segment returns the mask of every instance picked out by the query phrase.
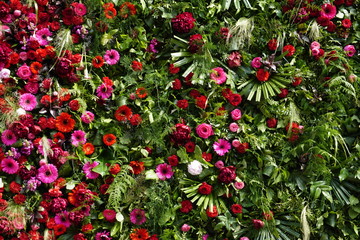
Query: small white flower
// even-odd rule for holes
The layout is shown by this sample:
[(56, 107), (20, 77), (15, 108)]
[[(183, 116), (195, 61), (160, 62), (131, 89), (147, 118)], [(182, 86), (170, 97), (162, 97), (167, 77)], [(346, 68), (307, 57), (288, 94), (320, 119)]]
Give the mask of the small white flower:
[(27, 114), (26, 113), (26, 111), (22, 108), (18, 108), (16, 111), (18, 115), (19, 116)]
[(202, 170), (203, 170), (202, 166), (200, 162), (196, 160), (192, 161), (188, 166), (188, 172), (192, 175), (197, 175), (201, 174)]
[(0, 79), (9, 78), (10, 76), (10, 70), (5, 68), (3, 68), (0, 72)]

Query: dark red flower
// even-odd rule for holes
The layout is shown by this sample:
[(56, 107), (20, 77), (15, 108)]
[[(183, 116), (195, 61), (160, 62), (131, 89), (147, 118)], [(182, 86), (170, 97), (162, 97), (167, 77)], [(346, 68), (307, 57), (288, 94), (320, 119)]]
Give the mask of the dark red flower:
[(228, 167), (224, 167), (220, 169), (220, 172), (218, 176), (218, 181), (223, 183), (228, 184), (234, 181), (236, 177), (236, 168), (234, 166), (230, 166)]
[(277, 125), (277, 119), (275, 118), (270, 118), (266, 120), (266, 123), (269, 128), (275, 128)]
[(196, 53), (200, 51), (204, 44), (203, 38), (201, 34), (193, 34), (195, 35), (191, 35), (189, 39), (189, 51), (192, 53)]
[(141, 124), (142, 120), (141, 116), (138, 114), (133, 114), (130, 119), (130, 124), (133, 126), (137, 126)]
[(238, 204), (233, 204), (230, 209), (233, 214), (238, 214), (242, 213), (242, 205)]
[(218, 213), (216, 205), (215, 207), (214, 205), (212, 209), (210, 209), (210, 206), (206, 211), (206, 213), (208, 217), (213, 218), (218, 216)]
[(132, 115), (132, 111), (128, 106), (124, 105), (121, 106), (116, 110), (114, 115), (116, 120), (121, 121), (123, 121), (130, 120)]
[(126, 19), (127, 18), (129, 17), (127, 16), (135, 15), (137, 13), (135, 5), (129, 2), (126, 2), (122, 4), (119, 9), (119, 16), (121, 16), (121, 17)]
[(271, 39), (267, 44), (269, 50), (271, 51), (275, 51), (277, 49), (278, 45), (277, 39)]
[(285, 45), (283, 48), (282, 52), (284, 53), (287, 52), (287, 54), (285, 56), (289, 57), (293, 55), (295, 52), (295, 47), (292, 45)]
[(195, 143), (191, 141), (188, 141), (188, 142), (184, 144), (184, 146), (186, 150), (186, 152), (191, 153), (195, 151)]
[(252, 222), (255, 229), (259, 229), (263, 228), (265, 224), (264, 223), (262, 220), (256, 219), (252, 219)]
[(170, 64), (169, 67), (169, 71), (171, 74), (175, 74), (179, 72), (180, 71), (180, 67), (175, 67), (174, 64)]
[(202, 157), (205, 161), (210, 162), (212, 159), (212, 154), (210, 153), (203, 152), (202, 155)]
[(230, 104), (234, 106), (238, 106), (242, 101), (242, 98), (240, 94), (230, 93), (232, 94), (229, 94), (228, 100)]
[(342, 22), (342, 26), (346, 28), (350, 28), (352, 25), (352, 23), (350, 19), (343, 19)]
[(179, 124), (176, 124), (174, 129), (171, 135), (170, 134), (171, 141), (177, 145), (182, 145), (189, 141), (191, 137), (190, 135), (191, 131), (190, 127), (189, 127), (186, 125), (181, 123), (177, 123)]
[(207, 195), (211, 194), (211, 193), (213, 189), (213, 187), (205, 182), (204, 182), (199, 186), (198, 190), (198, 194), (199, 193), (203, 195)]
[(205, 109), (207, 106), (207, 97), (203, 95), (202, 95), (198, 97), (197, 96), (195, 102), (196, 106), (202, 109)]
[(289, 92), (288, 89), (283, 88), (279, 90), (281, 90), (281, 91), (278, 95), (278, 97), (282, 98), (286, 98)]
[(270, 76), (270, 73), (267, 71), (263, 69), (259, 69), (256, 74), (257, 79), (262, 82), (268, 81)]
[(181, 81), (179, 79), (175, 79), (172, 83), (172, 88), (175, 90), (180, 90), (182, 86)]
[(184, 200), (181, 202), (181, 206), (180, 211), (183, 213), (189, 213), (193, 208), (192, 202), (189, 200)]
[(173, 30), (176, 32), (181, 33), (186, 33), (190, 32), (190, 30), (194, 28), (195, 24), (194, 24), (196, 20), (193, 17), (192, 13), (186, 12), (185, 12), (178, 15), (174, 18), (171, 21)]
[(145, 169), (144, 162), (136, 161), (131, 161), (129, 165), (132, 167), (132, 173), (136, 175), (137, 175), (144, 171)]
[(176, 105), (180, 108), (182, 109), (186, 109), (188, 106), (188, 101), (185, 99), (181, 99), (183, 100), (178, 100)]
[(173, 167), (178, 165), (179, 161), (179, 159), (177, 155), (171, 155), (173, 156), (169, 156), (167, 159), (167, 160), (172, 167), (173, 165)]
[(247, 149), (249, 149), (249, 143), (245, 142), (244, 143), (240, 143), (240, 145), (234, 149), (238, 150), (237, 151), (237, 152), (242, 153), (242, 154), (246, 152)]
[(142, 63), (138, 61), (134, 61), (136, 60), (132, 61), (132, 65), (131, 66), (134, 71), (141, 71), (143, 66), (142, 67)]

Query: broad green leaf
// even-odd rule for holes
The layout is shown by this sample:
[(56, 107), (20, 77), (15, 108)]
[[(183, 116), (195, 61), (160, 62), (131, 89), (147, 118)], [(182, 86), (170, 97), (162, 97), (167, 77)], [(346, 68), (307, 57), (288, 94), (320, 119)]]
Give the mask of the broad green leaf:
[(349, 174), (347, 169), (346, 168), (342, 168), (344, 169), (341, 169), (339, 177), (340, 182), (344, 180), (348, 177)]

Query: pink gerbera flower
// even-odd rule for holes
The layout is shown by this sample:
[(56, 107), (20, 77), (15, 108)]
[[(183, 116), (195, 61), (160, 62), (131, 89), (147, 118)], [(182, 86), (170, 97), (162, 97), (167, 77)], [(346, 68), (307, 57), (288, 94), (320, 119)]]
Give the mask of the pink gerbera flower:
[(37, 178), (42, 182), (45, 183), (51, 183), (55, 181), (58, 177), (58, 171), (56, 167), (52, 164), (43, 164), (38, 170)]
[(2, 171), (9, 174), (13, 174), (17, 172), (19, 168), (19, 165), (17, 161), (11, 158), (4, 158), (3, 160), (2, 158), (1, 165)]
[(120, 54), (116, 50), (112, 49), (111, 50), (107, 50), (104, 56), (104, 60), (105, 60), (107, 64), (112, 65), (116, 64), (118, 62), (120, 58)]
[(67, 228), (71, 226), (71, 223), (68, 217), (68, 212), (66, 211), (62, 211), (64, 212), (57, 213), (54, 219), (56, 224), (61, 224), (65, 226)]
[(94, 161), (93, 163), (89, 162), (85, 163), (82, 169), (83, 169), (83, 171), (85, 175), (88, 179), (96, 179), (100, 174), (93, 171), (91, 170), (100, 164), (98, 163), (100, 162)]
[(133, 224), (140, 225), (141, 225), (146, 222), (146, 220), (145, 211), (140, 209), (133, 209), (131, 213), (130, 214), (130, 220)]
[(222, 83), (226, 82), (227, 78), (226, 74), (222, 68), (221, 67), (217, 67), (217, 68), (212, 69), (212, 73), (210, 74), (210, 78), (216, 82), (218, 84), (222, 84)]
[(85, 5), (84, 4), (75, 2), (76, 3), (72, 3), (72, 6), (75, 8), (73, 8), (76, 15), (80, 16), (84, 16), (87, 12), (87, 9)]
[(213, 145), (213, 147), (216, 153), (221, 156), (225, 155), (225, 153), (227, 153), (231, 148), (231, 144), (227, 141), (224, 139), (219, 139), (217, 143), (216, 141)]
[(50, 38), (52, 35), (51, 31), (47, 28), (44, 28), (39, 30), (36, 33), (36, 39), (39, 43), (41, 46), (45, 46), (49, 44), (49, 41), (52, 39)]
[(27, 111), (31, 111), (37, 106), (37, 102), (36, 98), (33, 94), (29, 93), (26, 93), (21, 95), (19, 100), (19, 104), (21, 107), (22, 108)]
[(170, 179), (173, 176), (174, 172), (173, 173), (171, 165), (169, 165), (165, 163), (161, 164), (159, 164), (156, 169), (156, 171), (155, 171), (159, 179), (162, 180)]
[(87, 124), (91, 123), (94, 119), (95, 117), (93, 113), (89, 111), (87, 111), (83, 113), (81, 117), (82, 122), (86, 123)]
[(330, 20), (331, 19), (332, 19), (336, 16), (337, 12), (336, 6), (326, 3), (321, 6), (322, 10), (320, 12), (320, 16), (324, 17)]
[(113, 91), (112, 87), (105, 84), (102, 84), (97, 88), (96, 93), (98, 97), (104, 100), (105, 99), (109, 98), (111, 95)]
[(2, 132), (1, 139), (4, 144), (8, 146), (10, 146), (16, 142), (17, 140), (17, 138), (15, 134), (10, 130), (6, 130)]
[(86, 142), (86, 136), (85, 138), (86, 133), (84, 131), (80, 130), (77, 130), (73, 132), (71, 136), (72, 146), (73, 144), (76, 148), (79, 144), (85, 144)]

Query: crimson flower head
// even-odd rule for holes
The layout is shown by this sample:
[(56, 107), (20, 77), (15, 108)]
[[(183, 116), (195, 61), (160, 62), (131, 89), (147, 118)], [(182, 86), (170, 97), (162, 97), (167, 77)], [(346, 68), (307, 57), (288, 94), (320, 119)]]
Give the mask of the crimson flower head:
[(218, 176), (218, 180), (223, 183), (228, 184), (235, 181), (236, 177), (236, 168), (234, 166), (230, 166), (228, 167), (224, 167), (220, 169), (220, 172)]
[(259, 229), (263, 228), (265, 224), (264, 223), (262, 220), (256, 219), (252, 219), (252, 222), (255, 229)]
[(207, 183), (205, 182), (204, 182), (199, 186), (198, 191), (199, 193), (203, 195), (207, 195), (211, 194), (211, 193), (213, 189), (213, 187)]
[(186, 12), (185, 12), (178, 15), (174, 18), (171, 21), (173, 30), (176, 32), (181, 33), (186, 33), (190, 32), (190, 30), (194, 28), (195, 24), (194, 24), (196, 20), (193, 17), (192, 13)]
[(257, 79), (262, 82), (268, 81), (270, 76), (270, 73), (267, 71), (263, 69), (259, 69), (256, 74)]
[(120, 7), (119, 12), (119, 16), (121, 16), (123, 18), (127, 18), (132, 15), (135, 15), (137, 13), (135, 5), (129, 2), (127, 2), (123, 3)]
[(282, 51), (283, 53), (287, 52), (287, 54), (285, 56), (289, 57), (293, 55), (295, 52), (295, 47), (292, 45), (288, 45), (284, 46)]
[(184, 200), (181, 202), (181, 206), (180, 211), (183, 213), (189, 213), (193, 208), (192, 202), (189, 200)]
[(195, 35), (191, 35), (189, 41), (189, 50), (191, 53), (195, 53), (200, 51), (204, 44), (203, 38), (201, 34), (193, 34)]

